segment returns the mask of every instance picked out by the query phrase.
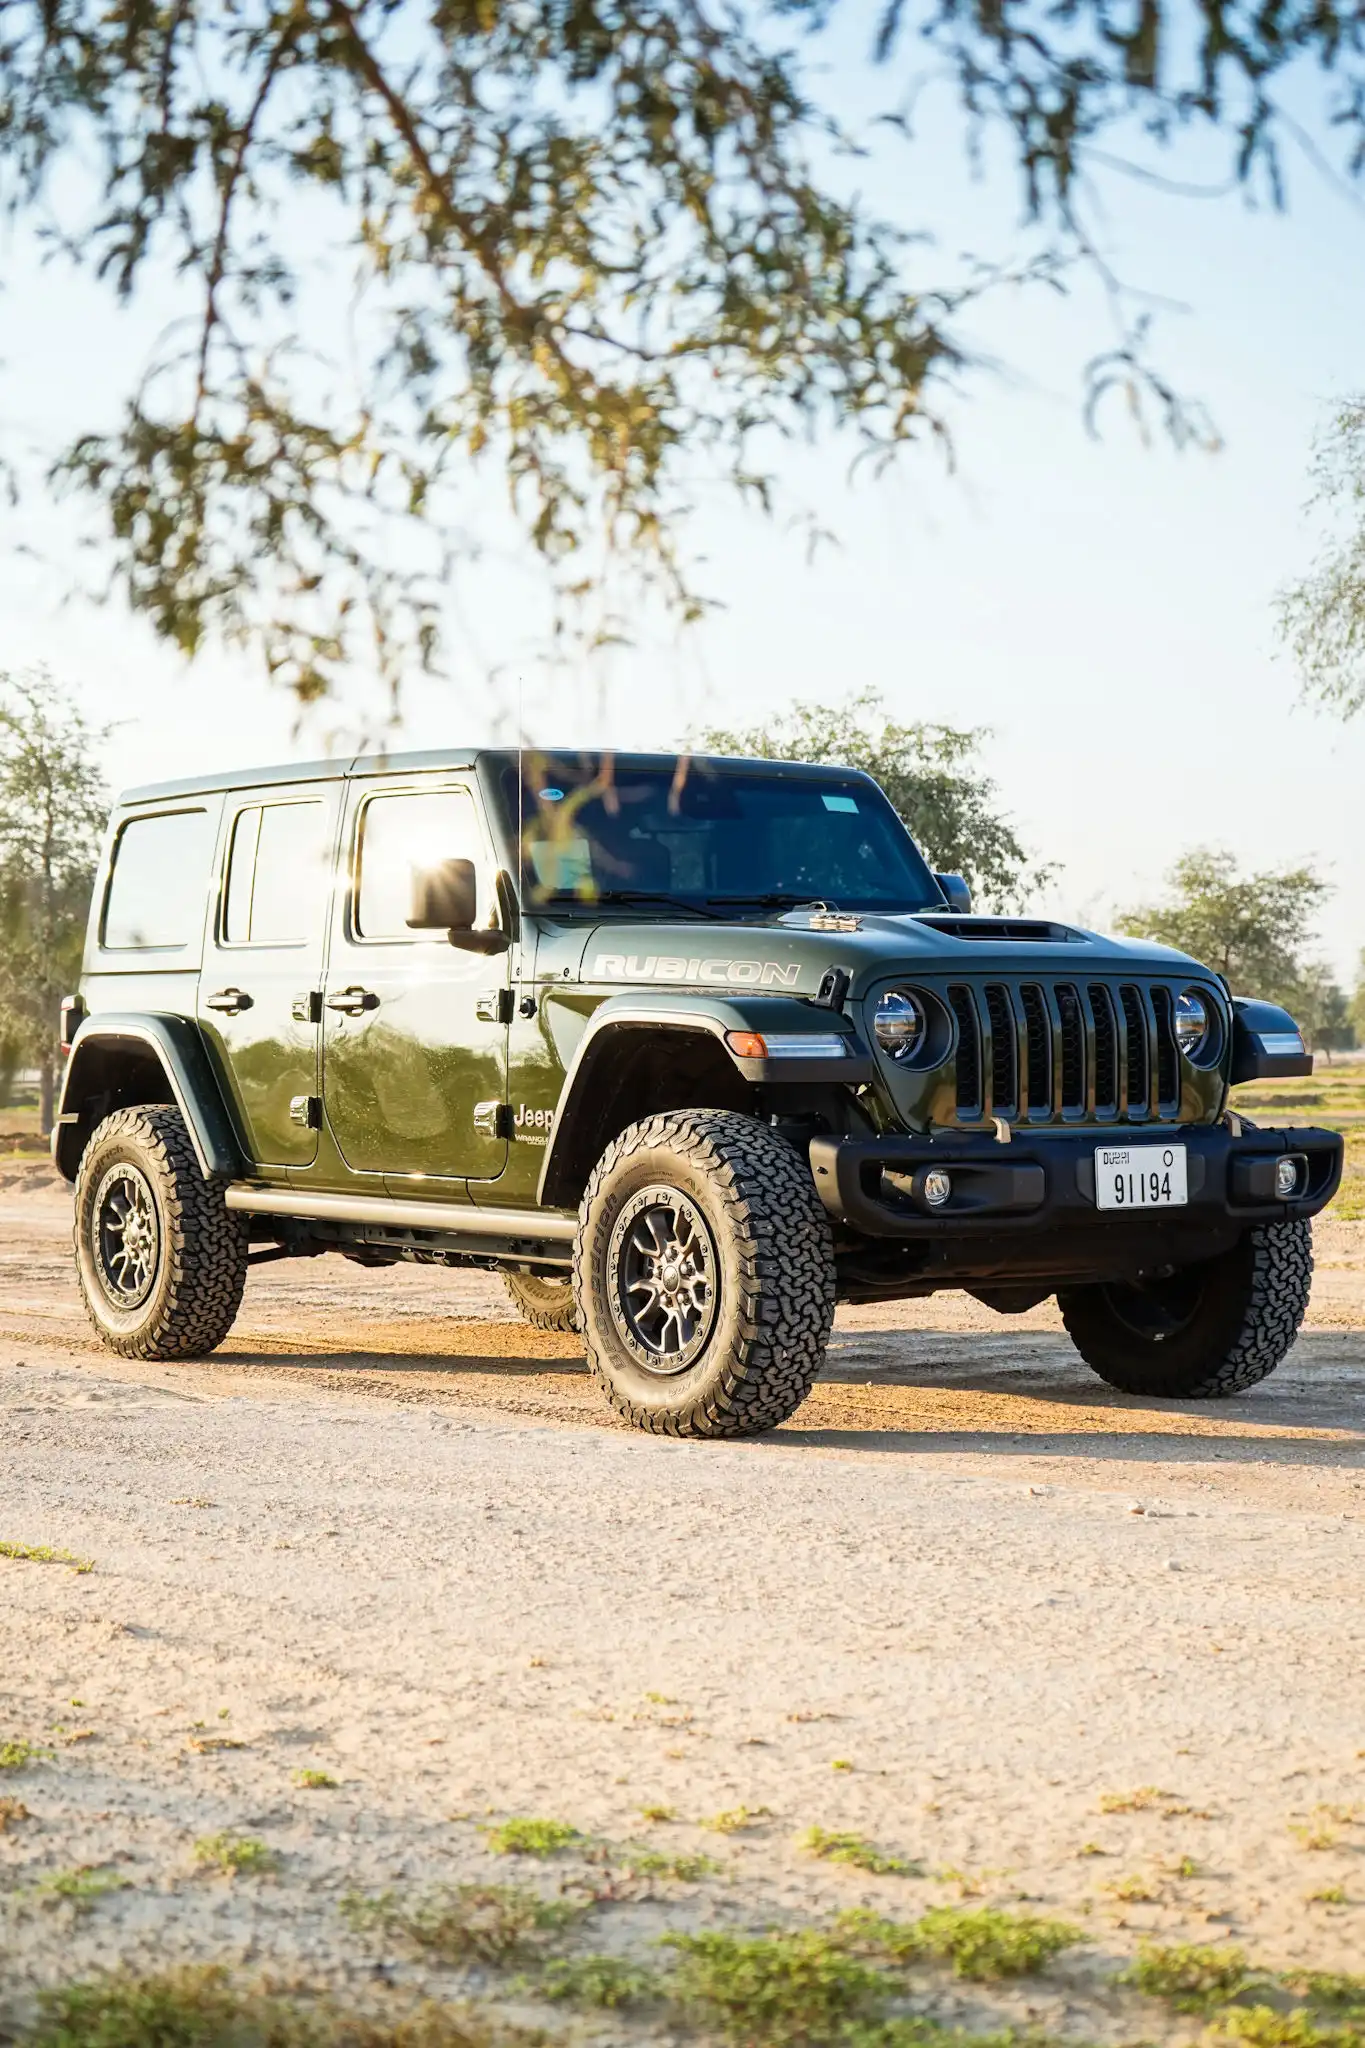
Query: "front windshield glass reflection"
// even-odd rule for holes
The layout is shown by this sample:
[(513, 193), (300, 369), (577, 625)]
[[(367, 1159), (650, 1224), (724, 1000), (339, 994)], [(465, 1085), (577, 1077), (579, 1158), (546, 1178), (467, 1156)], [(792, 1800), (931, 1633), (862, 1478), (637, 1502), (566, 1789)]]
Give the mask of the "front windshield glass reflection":
[(888, 801), (874, 785), (837, 769), (774, 773), (682, 757), (644, 762), (611, 755), (561, 756), (528, 752), (504, 765), (500, 790), (509, 841), (520, 842), (521, 886), (527, 907), (581, 908), (622, 902), (645, 911), (675, 902), (710, 917), (822, 901), (846, 910), (910, 911), (942, 906), (942, 898), (921, 856)]

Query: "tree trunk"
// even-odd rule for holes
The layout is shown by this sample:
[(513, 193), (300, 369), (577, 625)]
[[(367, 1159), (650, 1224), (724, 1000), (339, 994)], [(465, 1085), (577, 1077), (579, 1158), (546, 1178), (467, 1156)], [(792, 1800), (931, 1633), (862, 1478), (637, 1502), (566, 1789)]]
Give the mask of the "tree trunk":
[(40, 1124), (41, 1134), (45, 1140), (49, 1137), (53, 1126), (55, 1106), (55, 1064), (49, 1052), (40, 1063)]

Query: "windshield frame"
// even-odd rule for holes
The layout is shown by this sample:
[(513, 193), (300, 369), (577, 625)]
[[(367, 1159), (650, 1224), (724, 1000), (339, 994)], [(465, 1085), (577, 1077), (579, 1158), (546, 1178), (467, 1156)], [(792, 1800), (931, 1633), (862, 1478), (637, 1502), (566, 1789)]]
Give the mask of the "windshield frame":
[[(609, 750), (528, 748), (490, 751), (479, 761), (492, 825), (506, 855), (507, 872), (522, 915), (569, 922), (602, 921), (655, 922), (675, 914), (699, 922), (762, 922), (820, 903), (848, 914), (899, 916), (944, 910), (946, 899), (927, 860), (878, 783), (863, 771), (839, 764), (812, 764), (698, 754), (635, 754)], [(567, 890), (539, 893), (523, 869), (516, 801), (519, 782), (523, 791), (544, 774), (579, 787), (598, 778), (606, 767), (621, 783), (641, 774), (675, 777), (691, 763), (721, 778), (795, 780), (822, 786), (831, 794), (857, 794), (905, 844), (909, 867), (923, 870), (923, 900), (888, 898), (871, 899), (756, 888), (753, 893), (631, 888), (589, 895)]]

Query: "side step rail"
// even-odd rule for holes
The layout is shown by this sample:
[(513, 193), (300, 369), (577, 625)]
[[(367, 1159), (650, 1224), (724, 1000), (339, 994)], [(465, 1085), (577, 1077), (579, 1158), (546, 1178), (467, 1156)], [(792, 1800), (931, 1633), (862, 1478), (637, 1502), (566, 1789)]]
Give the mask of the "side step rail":
[(475, 1240), (474, 1248), (489, 1251), (508, 1249), (525, 1255), (537, 1251), (559, 1263), (567, 1263), (567, 1250), (549, 1251), (548, 1247), (568, 1247), (577, 1233), (577, 1218), (551, 1212), (477, 1208), (467, 1204), (409, 1200), (233, 1182), (224, 1191), (227, 1209), (254, 1215), (283, 1217), (294, 1221), (375, 1227), (399, 1233), (421, 1232), (445, 1239)]

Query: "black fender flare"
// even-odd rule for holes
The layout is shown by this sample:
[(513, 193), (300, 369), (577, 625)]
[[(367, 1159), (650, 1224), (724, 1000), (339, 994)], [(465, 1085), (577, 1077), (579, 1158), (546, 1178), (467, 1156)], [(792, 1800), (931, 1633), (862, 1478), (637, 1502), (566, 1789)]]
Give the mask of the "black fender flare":
[[(561, 1207), (576, 1201), (574, 1159), (581, 1132), (591, 1119), (594, 1081), (627, 1033), (654, 1031), (710, 1037), (741, 1080), (753, 1084), (835, 1082), (852, 1085), (871, 1078), (871, 1061), (847, 1020), (796, 998), (778, 995), (692, 995), (682, 1002), (668, 992), (639, 991), (608, 998), (593, 1012), (573, 1054), (561, 1087), (537, 1191), (537, 1204)], [(837, 1035), (845, 1041), (845, 1055), (839, 1059), (751, 1058), (737, 1053), (726, 1040), (729, 1032)]]
[(86, 1017), (76, 1032), (64, 1075), (51, 1144), (53, 1162), (68, 1181), (75, 1181), (85, 1135), (82, 1130), (84, 1103), (116, 1086), (119, 1067), (136, 1050), (145, 1058), (149, 1053), (163, 1074), (169, 1097), (182, 1114), (203, 1176), (238, 1177), (245, 1166), (218, 1082), (197, 1027), (183, 1016), (159, 1013), (102, 1013)]

